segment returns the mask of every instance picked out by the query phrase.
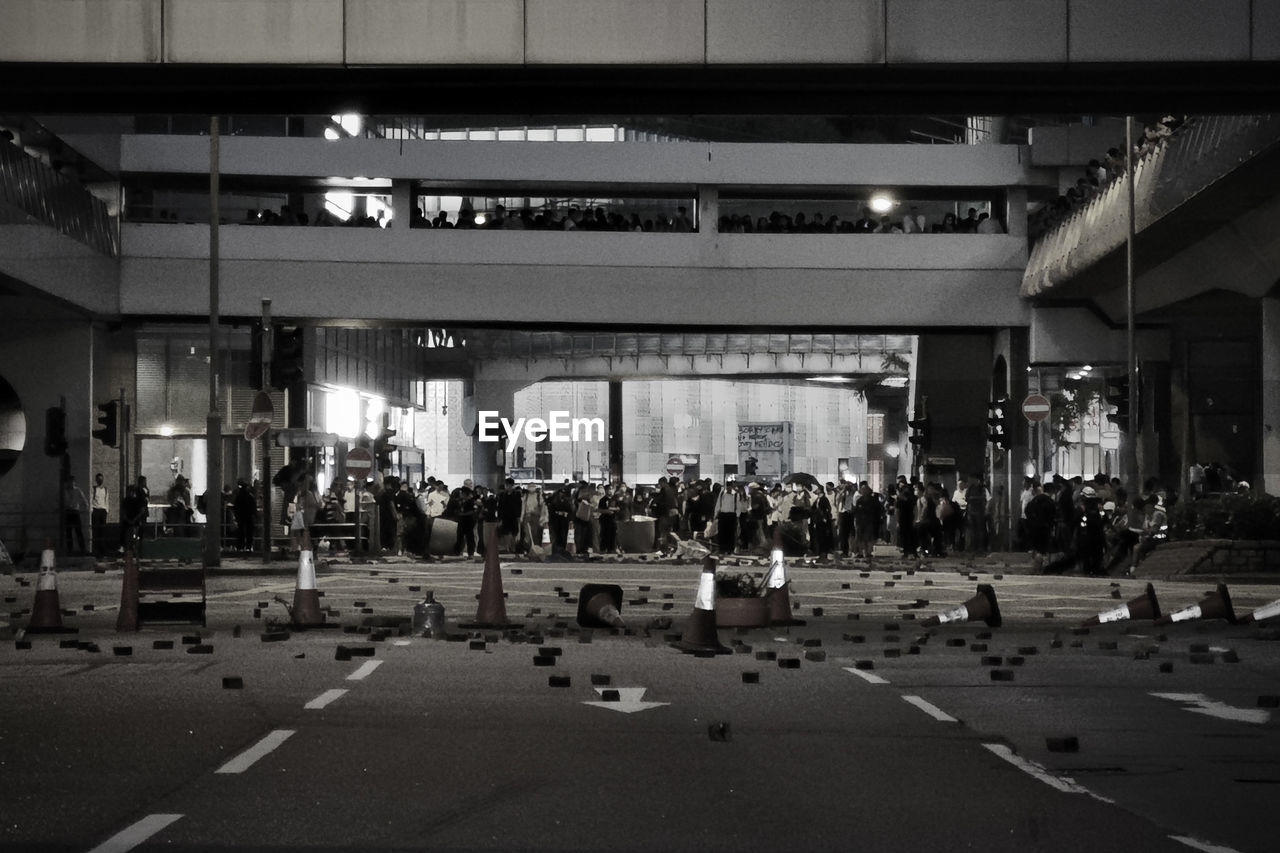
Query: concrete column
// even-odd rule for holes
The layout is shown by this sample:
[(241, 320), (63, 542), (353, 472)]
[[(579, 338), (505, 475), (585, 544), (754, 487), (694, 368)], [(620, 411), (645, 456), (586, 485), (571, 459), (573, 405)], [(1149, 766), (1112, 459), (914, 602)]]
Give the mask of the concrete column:
[(1027, 192), (1025, 187), (1011, 187), (1006, 190), (1005, 221), (1006, 228), (1009, 235), (1026, 237), (1027, 233)]
[(699, 186), (697, 202), (697, 225), (704, 240), (713, 241), (718, 233), (719, 201), (718, 186)]
[(623, 392), (621, 380), (611, 380), (608, 385), (608, 463), (611, 483), (622, 481), (624, 452), (624, 435), (625, 423), (623, 413)]
[(1261, 299), (1262, 315), (1261, 353), (1262, 417), (1261, 439), (1262, 483), (1252, 484), (1255, 490), (1260, 489), (1271, 495), (1280, 494), (1280, 298), (1266, 297)]
[[(528, 383), (518, 380), (476, 380), (473, 384), (472, 403), (478, 418), (483, 412), (498, 412), (497, 417), (504, 417), (511, 421), (515, 420), (514, 395)], [(507, 459), (501, 442), (481, 441), (478, 430), (472, 441), (472, 473), (476, 484), (496, 489), (501, 486), (505, 473)]]
[(392, 184), (392, 209), (393, 217), (391, 229), (399, 237), (407, 234), (411, 226), (413, 209), (412, 202), (412, 189), (410, 181), (396, 180)]

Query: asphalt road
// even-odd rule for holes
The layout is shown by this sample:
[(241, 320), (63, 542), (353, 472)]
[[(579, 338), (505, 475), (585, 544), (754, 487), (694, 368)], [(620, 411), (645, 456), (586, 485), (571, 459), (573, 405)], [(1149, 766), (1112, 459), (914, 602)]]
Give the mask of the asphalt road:
[[(209, 626), (153, 626), (131, 635), (114, 632), (122, 573), (62, 572), (58, 596), (74, 635), (43, 635), (0, 644), (0, 849), (20, 851), (782, 850), (1273, 851), (1280, 823), (1275, 806), (1280, 767), (1280, 650), (1277, 628), (1203, 620), (1163, 627), (1139, 621), (1080, 628), (1081, 620), (1142, 594), (1146, 582), (1024, 576), (998, 567), (930, 566), (935, 572), (882, 562), (875, 570), (791, 566), (791, 599), (801, 626), (718, 633), (733, 654), (697, 658), (670, 648), (690, 616), (700, 568), (693, 563), (503, 564), (507, 614), (520, 630), (461, 630), (475, 614), (480, 563), (321, 564), (318, 584), (334, 627), (264, 642), (265, 627), (288, 619), (276, 596), (292, 599), (294, 577), (247, 573), (210, 578)], [(406, 617), (427, 588), (446, 605), (452, 641), (360, 632), (367, 618)], [(621, 584), (629, 633), (577, 630), (573, 597), (587, 581)], [(1006, 623), (997, 629), (976, 621), (924, 630), (918, 621), (974, 597), (977, 582), (993, 585)], [(0, 576), (4, 620), (20, 628), (35, 591), (35, 574)], [(1165, 612), (1199, 601), (1214, 588), (1214, 579), (1154, 584)], [(1230, 584), (1240, 614), (1280, 597), (1280, 586)]]

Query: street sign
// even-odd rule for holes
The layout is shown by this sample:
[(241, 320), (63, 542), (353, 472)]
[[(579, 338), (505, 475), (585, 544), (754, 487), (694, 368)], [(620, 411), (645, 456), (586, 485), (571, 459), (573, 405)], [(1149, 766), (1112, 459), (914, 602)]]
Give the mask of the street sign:
[(256, 395), (253, 402), (250, 417), (244, 429), (244, 440), (253, 441), (265, 435), (270, 428), (274, 412), (274, 407), (270, 396), (264, 391), (259, 391)]
[(302, 429), (286, 429), (276, 431), (275, 440), (277, 445), (283, 447), (310, 447), (314, 448), (333, 447), (341, 440), (338, 435), (331, 433), (325, 433)]
[(665, 469), (668, 476), (677, 477), (684, 473), (685, 465), (679, 456), (671, 456), (666, 464)]
[(346, 459), (346, 468), (348, 475), (358, 482), (367, 479), (373, 467), (373, 456), (369, 449), (358, 447), (348, 451)]
[(1033, 424), (1047, 420), (1051, 410), (1050, 401), (1042, 395), (1034, 393), (1027, 396), (1022, 405), (1022, 411), (1027, 420)]

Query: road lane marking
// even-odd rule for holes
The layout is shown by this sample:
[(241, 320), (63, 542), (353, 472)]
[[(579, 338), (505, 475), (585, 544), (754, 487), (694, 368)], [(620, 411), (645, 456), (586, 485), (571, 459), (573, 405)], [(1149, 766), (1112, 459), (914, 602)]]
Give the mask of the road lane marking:
[(361, 665), (356, 671), (347, 676), (347, 681), (360, 681), (366, 678), (382, 664), (383, 660), (371, 660)]
[(184, 816), (180, 814), (151, 814), (113, 836), (92, 850), (88, 853), (126, 853), (144, 842), (152, 836)]
[(991, 752), (1041, 782), (1061, 792), (1083, 794), (1105, 803), (1114, 804), (1114, 801), (1096, 794), (1067, 777), (1056, 777), (1040, 765), (1016, 755), (1011, 748), (1003, 744), (986, 743), (982, 745)]
[(235, 774), (242, 773), (259, 760), (277, 748), (286, 740), (295, 733), (295, 730), (275, 730), (215, 771), (216, 774)]
[(1170, 836), (1171, 840), (1181, 843), (1196, 850), (1203, 851), (1203, 853), (1239, 853), (1232, 848), (1208, 843), (1186, 836)]
[(863, 679), (868, 683), (878, 685), (889, 684), (889, 681), (871, 672), (857, 669), (853, 667), (843, 667), (844, 670)]
[[(642, 701), (647, 688), (641, 687), (624, 687), (615, 689), (620, 699), (613, 701), (587, 701), (582, 704), (630, 714), (668, 705), (668, 702), (652, 702)], [(596, 692), (602, 696), (608, 688), (597, 687)]]
[(340, 698), (349, 691), (345, 689), (332, 689), (326, 691), (319, 696), (304, 705), (304, 709), (311, 710), (320, 710)]
[(1182, 708), (1187, 711), (1230, 721), (1260, 724), (1268, 723), (1271, 716), (1269, 711), (1234, 707), (1208, 697), (1203, 694), (1165, 693), (1150, 693), (1155, 697), (1194, 706)]
[(902, 699), (923, 711), (935, 719), (942, 722), (950, 722), (954, 723), (959, 721), (936, 706), (920, 697), (913, 695), (903, 695)]

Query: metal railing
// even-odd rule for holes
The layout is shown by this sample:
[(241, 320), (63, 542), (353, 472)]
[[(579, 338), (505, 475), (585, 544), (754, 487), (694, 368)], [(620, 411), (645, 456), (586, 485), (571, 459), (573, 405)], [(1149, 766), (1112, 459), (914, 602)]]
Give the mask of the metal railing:
[(51, 227), (109, 257), (119, 257), (119, 219), (109, 214), (106, 204), (83, 188), (79, 183), (66, 177), (27, 154), (14, 144), (0, 142), (0, 203), (20, 211), (32, 220)]
[[(1280, 115), (1267, 114), (1246, 116), (1199, 116), (1138, 159), (1134, 170), (1135, 230), (1139, 232), (1170, 213), (1262, 151), (1280, 143)], [(1023, 297), (1035, 296), (1073, 278), (1125, 244), (1127, 233), (1128, 172), (1108, 182), (1095, 197), (1072, 213), (1068, 218), (1042, 235), (1032, 248), (1021, 288)]]

